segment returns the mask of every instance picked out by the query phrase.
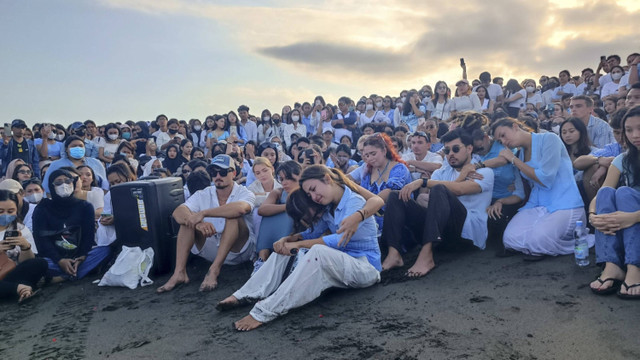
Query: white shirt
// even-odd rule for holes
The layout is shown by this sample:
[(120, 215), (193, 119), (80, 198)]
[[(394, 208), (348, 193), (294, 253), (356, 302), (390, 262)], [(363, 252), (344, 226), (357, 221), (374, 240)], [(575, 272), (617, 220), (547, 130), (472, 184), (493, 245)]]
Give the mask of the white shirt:
[[(474, 180), (482, 189), (481, 193), (466, 195), (462, 195), (457, 197), (467, 210), (467, 215), (463, 227), (461, 237), (472, 240), (475, 246), (481, 249), (485, 248), (488, 234), (487, 223), (488, 215), (485, 209), (491, 204), (494, 179), (494, 173), (492, 169), (488, 168), (482, 168), (475, 171), (483, 175), (483, 180)], [(444, 166), (436, 171), (432, 174), (431, 179), (445, 181), (455, 181), (461, 173), (450, 166)]]
[(299, 134), (300, 137), (306, 137), (307, 133), (307, 130), (305, 125), (299, 122), (298, 123), (297, 129), (294, 129), (294, 124), (286, 124), (284, 127), (284, 138), (282, 139), (287, 145), (287, 146), (291, 145), (291, 135), (294, 134)]
[[(496, 101), (497, 97), (503, 95), (503, 91), (501, 86), (500, 85), (491, 83), (487, 86), (485, 86), (487, 89), (488, 95), (490, 100), (495, 101)], [(473, 92), (476, 92), (476, 90), (478, 86), (477, 86), (473, 88)]]
[[(207, 209), (215, 208), (220, 206), (215, 186), (210, 186), (193, 194), (185, 201), (184, 205), (193, 212), (198, 212)], [(250, 205), (251, 211), (247, 212), (243, 217), (247, 225), (250, 232), (250, 239), (254, 239), (255, 232), (253, 226), (253, 218), (252, 213), (255, 203), (255, 195), (245, 187), (234, 182), (232, 191), (227, 201), (227, 204), (234, 202), (241, 201), (245, 202)], [(226, 218), (215, 218), (207, 217), (203, 220), (212, 224), (218, 233), (222, 233), (226, 222)]]
[(159, 151), (164, 144), (168, 143), (171, 139), (170, 135), (166, 132), (163, 132), (159, 130), (152, 135), (156, 137), (156, 143)]
[(621, 80), (618, 84), (614, 83), (616, 82), (610, 81), (602, 87), (601, 92), (601, 98), (603, 98), (610, 95), (617, 95), (619, 87), (621, 86), (622, 82)]
[(247, 122), (242, 124), (244, 126), (246, 135), (247, 137), (247, 141), (252, 140), (257, 143), (258, 139), (258, 129), (256, 123), (250, 120), (247, 120)]
[(465, 111), (472, 111), (481, 112), (481, 106), (480, 101), (476, 93), (471, 93), (470, 95), (455, 97), (451, 100), (451, 111), (456, 111), (460, 112)]
[[(439, 155), (428, 150), (427, 153), (423, 159), (421, 160), (422, 162), (443, 164), (443, 158)], [(412, 151), (403, 155), (402, 158), (405, 161), (412, 161), (416, 160), (415, 154)], [(421, 172), (411, 172), (411, 175), (414, 181), (420, 178), (422, 174)]]

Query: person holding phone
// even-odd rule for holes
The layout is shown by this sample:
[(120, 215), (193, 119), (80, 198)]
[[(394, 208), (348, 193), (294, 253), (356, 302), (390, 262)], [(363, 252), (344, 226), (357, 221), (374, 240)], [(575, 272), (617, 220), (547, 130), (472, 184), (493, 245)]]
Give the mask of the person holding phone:
[(0, 299), (17, 298), (20, 303), (32, 297), (37, 292), (36, 285), (41, 278), (46, 275), (47, 265), (46, 260), (34, 258), (37, 251), (32, 234), (18, 219), (18, 197), (9, 190), (0, 190), (0, 240), (0, 261), (1, 265), (0, 269)]
[(64, 152), (64, 146), (62, 142), (56, 140), (56, 131), (55, 127), (50, 124), (47, 124), (42, 126), (40, 130), (41, 138), (34, 141), (35, 146), (38, 150), (41, 161), (46, 160), (50, 160), (52, 161), (60, 159), (62, 150)]

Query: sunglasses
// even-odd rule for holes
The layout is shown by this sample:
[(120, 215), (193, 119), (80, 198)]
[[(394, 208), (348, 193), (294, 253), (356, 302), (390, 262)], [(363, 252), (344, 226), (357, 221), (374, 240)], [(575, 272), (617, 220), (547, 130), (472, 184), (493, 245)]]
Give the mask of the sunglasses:
[[(419, 136), (424, 137), (428, 142), (432, 141), (430, 139), (430, 135), (422, 131), (417, 131), (412, 135), (417, 136)], [(456, 150), (455, 152), (457, 152)]]
[(443, 151), (445, 155), (449, 155), (452, 150), (454, 152), (452, 153), (457, 153), (461, 150), (461, 146), (457, 145), (454, 145), (451, 149), (447, 147), (444, 148)]
[(58, 180), (53, 182), (54, 187), (55, 186), (59, 186), (65, 184), (72, 184), (78, 179), (76, 178), (72, 178), (74, 179), (68, 178), (67, 178), (63, 180)]
[(214, 178), (220, 174), (221, 177), (226, 177), (228, 174), (230, 170), (231, 169), (221, 169), (211, 168), (210, 171), (210, 175), (213, 179)]

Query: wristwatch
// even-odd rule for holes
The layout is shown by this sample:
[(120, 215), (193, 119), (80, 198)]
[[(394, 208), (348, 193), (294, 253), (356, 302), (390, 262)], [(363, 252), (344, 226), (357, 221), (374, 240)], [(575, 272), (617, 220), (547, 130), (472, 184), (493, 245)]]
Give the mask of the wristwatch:
[(428, 183), (428, 179), (427, 178), (423, 178), (422, 180), (422, 184), (421, 186), (422, 188), (426, 188)]

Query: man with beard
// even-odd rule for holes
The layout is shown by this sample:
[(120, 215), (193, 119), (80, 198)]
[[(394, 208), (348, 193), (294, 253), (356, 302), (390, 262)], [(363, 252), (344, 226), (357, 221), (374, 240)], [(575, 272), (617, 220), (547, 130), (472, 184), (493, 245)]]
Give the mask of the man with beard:
[[(441, 140), (444, 145), (443, 151), (450, 166), (444, 166), (433, 172), (431, 179), (418, 179), (408, 184), (402, 190), (392, 192), (387, 200), (383, 228), (383, 240), (389, 248), (389, 252), (382, 265), (384, 270), (403, 266), (402, 251), (419, 244), (422, 248), (415, 263), (407, 272), (406, 277), (416, 278), (424, 276), (436, 266), (433, 257), (433, 247), (437, 246), (451, 250), (461, 250), (476, 247), (484, 250), (488, 233), (486, 208), (491, 204), (494, 179), (493, 171), (488, 168), (475, 169), (475, 165), (469, 166), (472, 158), (473, 144), (472, 137), (462, 129), (455, 129), (444, 135)], [(429, 189), (429, 202), (427, 208), (420, 205), (410, 197), (416, 190)], [(413, 237), (403, 236), (405, 227), (413, 233)]]
[(170, 291), (178, 285), (189, 282), (186, 268), (189, 252), (213, 262), (200, 287), (200, 291), (210, 291), (217, 287), (217, 279), (223, 264), (233, 265), (248, 261), (255, 250), (256, 239), (253, 227), (251, 213), (254, 207), (255, 195), (245, 187), (237, 184), (233, 181), (236, 171), (233, 159), (227, 155), (221, 154), (214, 157), (207, 170), (215, 186), (211, 186), (195, 193), (183, 204), (174, 211), (173, 217), (180, 226), (177, 238), (176, 255), (176, 264), (174, 272), (170, 279), (162, 286), (157, 289), (158, 293)]

